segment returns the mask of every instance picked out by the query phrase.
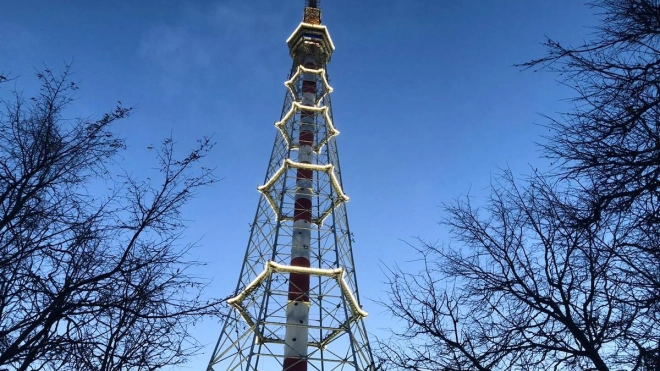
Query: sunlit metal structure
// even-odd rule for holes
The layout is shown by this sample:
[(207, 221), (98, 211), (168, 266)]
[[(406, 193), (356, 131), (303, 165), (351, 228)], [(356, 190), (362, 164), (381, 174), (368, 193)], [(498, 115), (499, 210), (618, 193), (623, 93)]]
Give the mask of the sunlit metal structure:
[(293, 64), (286, 86), (286, 96), (280, 120), (275, 123), (277, 133), (264, 183), (258, 189), (261, 194), (236, 290), (228, 302), (231, 309), (223, 326), (207, 370), (221, 371), (294, 371), (375, 370), (374, 363), (363, 319), (367, 316), (360, 303), (352, 249), (352, 239), (345, 206), (348, 198), (343, 189), (336, 139), (339, 131), (334, 127), (330, 97), (332, 90), (325, 70), (335, 48), (328, 31), (321, 21), (320, 0), (307, 0), (302, 21), (287, 41)]

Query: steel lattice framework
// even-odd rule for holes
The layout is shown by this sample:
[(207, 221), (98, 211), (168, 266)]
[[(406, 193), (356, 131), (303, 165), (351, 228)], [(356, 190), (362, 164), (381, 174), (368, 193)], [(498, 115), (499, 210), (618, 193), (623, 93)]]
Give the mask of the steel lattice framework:
[(281, 370), (292, 371), (375, 370), (374, 364), (363, 319), (367, 314), (360, 304), (345, 203), (349, 199), (343, 191), (336, 138), (339, 133), (333, 124), (330, 96), (332, 90), (325, 71), (334, 47), (326, 27), (321, 24), (321, 13), (316, 1), (308, 1), (303, 21), (287, 41), (294, 63), (286, 85), (287, 91), (280, 121), (276, 122), (277, 133), (264, 183), (258, 189), (261, 194), (241, 272), (234, 295), (228, 302), (230, 309), (207, 370), (251, 371), (256, 370)]

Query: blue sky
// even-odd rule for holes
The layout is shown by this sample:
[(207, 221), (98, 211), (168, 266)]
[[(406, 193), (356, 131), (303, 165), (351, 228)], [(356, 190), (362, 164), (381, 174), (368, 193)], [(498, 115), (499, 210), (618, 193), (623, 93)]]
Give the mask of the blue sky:
[[(388, 315), (371, 300), (384, 296), (383, 276), (379, 265), (412, 260), (412, 249), (400, 240), (412, 241), (414, 237), (449, 242), (447, 234), (436, 222), (442, 218), (441, 204), (468, 192), (480, 196), (500, 167), (510, 166), (520, 177), (532, 167), (543, 167), (534, 143), (544, 131), (539, 112), (552, 114), (568, 106), (560, 100), (572, 94), (546, 73), (521, 72), (511, 65), (540, 55), (546, 35), (565, 43), (580, 43), (590, 31), (584, 26), (593, 25), (592, 11), (577, 0), (426, 1), (416, 0), (323, 0), (323, 17), (337, 48), (329, 67), (335, 123), (341, 134), (338, 139), (351, 228), (356, 238), (354, 250), (363, 302), (371, 314), (366, 325), (375, 334), (388, 325)], [(112, 107), (117, 100), (139, 108), (130, 119), (117, 123), (116, 133), (127, 138), (129, 149), (124, 155), (125, 166), (137, 174), (150, 166), (148, 146), (172, 133), (182, 149), (192, 145), (197, 137), (213, 134), (218, 144), (208, 163), (216, 166), (221, 182), (203, 192), (187, 207), (185, 217), (190, 220), (189, 241), (201, 239), (193, 257), (210, 263), (197, 273), (213, 280), (210, 295), (223, 297), (231, 293), (236, 281), (258, 199), (257, 185), (263, 180), (285, 92), (284, 84), (291, 63), (285, 41), (301, 20), (303, 0), (137, 1), (92, 1), (8, 0), (0, 14), (0, 70), (20, 77), (16, 87), (34, 92), (33, 68), (46, 64), (55, 70), (71, 60), (81, 89), (71, 116), (90, 116)], [(204, 370), (221, 325), (210, 320), (195, 330), (201, 341), (210, 345), (189, 367)]]

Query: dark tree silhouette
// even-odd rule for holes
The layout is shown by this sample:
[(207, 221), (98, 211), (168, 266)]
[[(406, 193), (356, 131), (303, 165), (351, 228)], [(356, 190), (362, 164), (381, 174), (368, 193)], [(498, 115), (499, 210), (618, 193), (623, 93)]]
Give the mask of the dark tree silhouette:
[[(579, 47), (569, 47), (550, 39), (545, 43), (548, 53), (545, 57), (533, 60), (520, 66), (557, 73), (563, 83), (575, 89), (574, 109), (548, 125), (553, 133), (543, 145), (546, 155), (557, 162), (554, 175), (571, 182), (578, 182), (586, 195), (585, 209), (590, 210), (583, 220), (597, 221), (609, 214), (616, 214), (629, 231), (620, 243), (624, 247), (614, 252), (627, 267), (627, 280), (633, 288), (643, 288), (643, 296), (638, 292), (634, 299), (642, 311), (652, 311), (654, 318), (660, 318), (660, 81), (660, 2), (653, 0), (600, 0), (590, 4), (599, 11), (601, 20), (591, 41)], [(654, 338), (648, 350), (641, 349), (649, 363), (660, 369), (660, 339)]]
[(200, 140), (197, 148), (181, 158), (175, 157), (173, 140), (167, 138), (157, 152), (161, 180), (137, 180), (127, 174), (113, 175), (118, 167), (114, 159), (125, 147), (123, 141), (112, 134), (110, 128), (113, 123), (128, 116), (132, 109), (120, 106), (94, 120), (66, 118), (66, 111), (78, 86), (70, 81), (68, 67), (59, 75), (47, 69), (37, 74), (41, 84), (39, 95), (28, 100), (16, 92), (11, 100), (4, 100), (0, 122), (0, 369), (21, 370), (149, 370), (182, 363), (200, 347), (188, 334), (189, 327), (201, 317), (215, 313), (220, 302), (202, 300), (201, 291), (205, 284), (189, 271), (199, 263), (185, 260), (188, 247), (176, 245), (184, 229), (180, 213), (181, 208), (199, 188), (215, 182), (211, 170), (198, 166), (199, 162), (213, 146), (209, 139)]
[(381, 356), (392, 368), (448, 370), (660, 370), (660, 31), (660, 2), (649, 0), (602, 0), (592, 3), (602, 17), (590, 42), (578, 47), (569, 47), (551, 39), (545, 43), (549, 54), (520, 66), (557, 73), (561, 82), (575, 90), (574, 108), (547, 124), (552, 133), (541, 146), (555, 163), (549, 174), (536, 173), (527, 180), (516, 182), (508, 171), (492, 187), (490, 200), (481, 208), (474, 207), (469, 197), (446, 206), (445, 224), (452, 229), (453, 245), (420, 244), (425, 269), (411, 274), (397, 267), (390, 269), (390, 299), (384, 303), (405, 326), (388, 341), (381, 342)]
[(639, 256), (637, 250), (628, 246), (626, 239), (633, 232), (622, 214), (606, 214), (597, 222), (575, 222), (584, 218), (585, 210), (575, 206), (575, 190), (539, 177), (532, 179), (526, 187), (519, 187), (508, 172), (492, 188), (492, 196), (481, 209), (472, 206), (468, 197), (446, 207), (447, 216), (444, 222), (452, 228), (454, 246), (446, 246), (424, 243), (418, 248), (425, 264), (422, 272), (408, 273), (397, 267), (390, 270), (389, 299), (384, 302), (393, 316), (400, 321), (402, 331), (394, 331), (392, 340), (380, 342), (380, 356), (391, 368), (417, 370), (505, 370), (512, 369), (535, 370), (642, 370), (649, 349), (656, 347), (660, 334), (660, 322), (652, 305), (644, 301), (654, 290), (650, 285), (638, 286), (637, 279), (631, 280), (631, 265), (620, 256)]
[(658, 223), (658, 189), (660, 185), (660, 35), (660, 3), (654, 0), (600, 0), (591, 4), (600, 11), (601, 21), (596, 28), (593, 40), (578, 47), (569, 47), (551, 39), (544, 43), (549, 53), (544, 57), (520, 65), (527, 68), (556, 72), (563, 83), (575, 90), (574, 109), (557, 119), (551, 119), (549, 127), (553, 133), (543, 145), (547, 155), (556, 161), (558, 174), (570, 178), (578, 178), (590, 187), (595, 199), (594, 218), (606, 207), (622, 211), (631, 211), (648, 223)]

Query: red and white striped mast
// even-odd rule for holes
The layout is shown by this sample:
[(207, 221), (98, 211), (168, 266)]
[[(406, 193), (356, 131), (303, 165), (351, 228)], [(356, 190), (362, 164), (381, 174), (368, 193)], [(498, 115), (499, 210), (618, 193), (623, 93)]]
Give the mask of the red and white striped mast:
[(234, 295), (226, 302), (231, 306), (207, 370), (255, 371), (280, 369), (284, 371), (332, 370), (336, 369), (375, 370), (374, 364), (363, 319), (368, 315), (360, 306), (352, 250), (352, 237), (348, 224), (345, 204), (348, 198), (343, 191), (336, 140), (339, 133), (334, 127), (330, 99), (331, 88), (328, 82), (326, 67), (335, 48), (326, 27), (321, 25), (320, 0), (306, 0), (302, 22), (287, 40), (293, 64), (289, 80), (285, 82), (287, 92), (281, 118), (275, 125), (278, 130), (264, 184), (258, 188), (261, 194), (239, 280)]
[[(287, 324), (285, 337), (284, 370), (297, 371), (308, 371), (306, 359), (309, 327), (299, 325), (308, 325), (310, 305), (309, 299), (310, 275), (305, 273), (290, 273), (287, 312)], [(291, 266), (310, 268), (310, 256), (312, 213), (313, 171), (309, 169), (299, 168), (296, 173), (295, 209), (293, 225), (293, 239), (291, 255)], [(315, 141), (315, 112), (308, 109), (302, 108), (300, 114), (300, 127), (298, 139), (298, 163), (305, 164), (312, 164), (313, 158), (313, 148)], [(306, 72), (302, 72), (302, 107), (315, 107), (317, 96), (316, 75)], [(320, 63), (325, 65), (325, 61), (317, 61), (317, 56), (307, 48), (297, 47), (295, 42), (291, 52), (294, 61), (298, 60), (307, 69), (316, 70)], [(316, 0), (310, 0), (305, 8), (303, 24), (319, 25), (321, 21), (320, 17), (321, 13)]]

